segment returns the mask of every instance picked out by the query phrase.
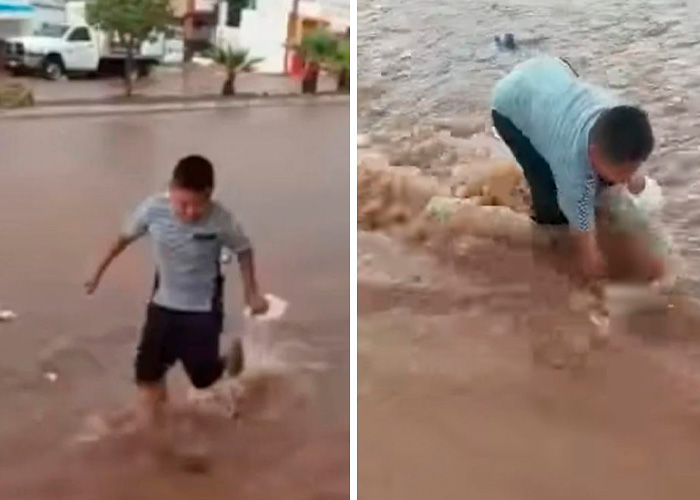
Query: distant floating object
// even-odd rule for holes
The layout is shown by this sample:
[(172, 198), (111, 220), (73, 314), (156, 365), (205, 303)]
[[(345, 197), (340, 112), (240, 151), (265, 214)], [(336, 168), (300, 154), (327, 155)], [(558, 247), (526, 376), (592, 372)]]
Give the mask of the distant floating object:
[(502, 36), (496, 35), (494, 38), (496, 43), (499, 48), (506, 50), (516, 50), (517, 47), (514, 34), (510, 33), (507, 33)]
[(0, 322), (6, 322), (13, 321), (17, 319), (17, 315), (13, 311), (7, 310), (0, 310)]

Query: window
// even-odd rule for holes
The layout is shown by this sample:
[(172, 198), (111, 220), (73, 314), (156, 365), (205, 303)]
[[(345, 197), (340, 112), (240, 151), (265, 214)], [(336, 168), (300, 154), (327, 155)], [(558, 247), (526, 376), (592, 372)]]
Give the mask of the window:
[(58, 38), (62, 38), (65, 34), (68, 31), (69, 27), (64, 25), (58, 25), (47, 23), (43, 23), (40, 29), (36, 31), (35, 35), (45, 37)]
[(240, 27), (241, 19), (241, 6), (234, 2), (229, 2), (227, 12), (227, 21), (226, 25), (230, 27), (234, 27), (236, 28)]
[(253, 10), (257, 9), (257, 0), (229, 0), (227, 3), (227, 20), (226, 25), (230, 27), (240, 27), (242, 14), (242, 9)]
[(80, 27), (73, 30), (68, 39), (70, 41), (90, 41), (91, 39), (90, 34), (88, 29), (84, 27)]

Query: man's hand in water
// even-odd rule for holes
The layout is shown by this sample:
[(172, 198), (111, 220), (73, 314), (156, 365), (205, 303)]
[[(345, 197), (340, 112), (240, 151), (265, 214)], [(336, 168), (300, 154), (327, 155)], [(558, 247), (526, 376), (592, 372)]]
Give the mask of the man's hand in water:
[(600, 279), (605, 277), (607, 273), (607, 263), (599, 250), (598, 250), (582, 255), (582, 269), (585, 277), (594, 280)]
[(646, 185), (646, 181), (645, 176), (638, 173), (635, 173), (630, 179), (627, 183), (627, 188), (630, 193), (637, 195), (645, 189)]
[(595, 231), (584, 232), (574, 231), (573, 236), (581, 268), (585, 278), (595, 280), (606, 277), (607, 272), (607, 264), (598, 244), (597, 236)]
[(255, 293), (248, 297), (246, 301), (252, 315), (260, 315), (264, 314), (268, 311), (269, 307), (269, 303), (267, 299), (259, 294)]

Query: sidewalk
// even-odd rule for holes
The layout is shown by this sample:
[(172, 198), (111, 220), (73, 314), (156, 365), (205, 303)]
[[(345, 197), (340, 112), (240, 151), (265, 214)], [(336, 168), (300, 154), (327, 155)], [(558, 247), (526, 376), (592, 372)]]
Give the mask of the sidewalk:
[[(135, 82), (134, 97), (129, 101), (135, 103), (177, 101), (191, 101), (218, 98), (225, 76), (219, 68), (192, 65), (188, 68), (174, 67), (158, 67), (149, 78)], [(124, 101), (124, 91), (122, 81), (118, 78), (87, 79), (81, 78), (54, 82), (35, 77), (13, 77), (0, 73), (0, 78), (24, 84), (33, 89), (36, 106), (95, 104), (119, 103)], [(237, 93), (246, 96), (285, 95), (301, 93), (301, 82), (284, 75), (270, 75), (251, 73), (244, 73), (237, 76), (236, 85)], [(319, 82), (318, 92), (332, 92), (337, 88), (334, 79), (328, 76), (322, 76)]]
[(322, 93), (315, 96), (308, 96), (301, 94), (292, 95), (284, 94), (261, 96), (248, 95), (233, 99), (229, 98), (213, 99), (205, 96), (179, 97), (163, 97), (151, 98), (143, 97), (127, 101), (57, 102), (47, 105), (4, 110), (0, 110), (0, 121), (4, 119), (27, 119), (59, 117), (81, 117), (115, 115), (128, 115), (210, 110), (217, 109), (236, 109), (254, 107), (322, 106), (327, 105), (348, 104), (350, 98), (347, 94), (329, 93)]

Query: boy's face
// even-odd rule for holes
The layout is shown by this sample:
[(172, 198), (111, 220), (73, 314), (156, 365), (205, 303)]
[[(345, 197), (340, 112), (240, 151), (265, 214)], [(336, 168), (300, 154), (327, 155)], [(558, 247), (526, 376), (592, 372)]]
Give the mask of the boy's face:
[(629, 162), (620, 164), (609, 160), (601, 149), (594, 144), (589, 147), (589, 157), (592, 165), (597, 174), (606, 181), (613, 184), (627, 183), (633, 176), (641, 166), (641, 162)]
[(169, 190), (169, 197), (171, 209), (177, 218), (183, 222), (188, 223), (194, 223), (206, 216), (209, 210), (211, 202), (211, 191), (199, 192), (175, 186), (171, 186)]

